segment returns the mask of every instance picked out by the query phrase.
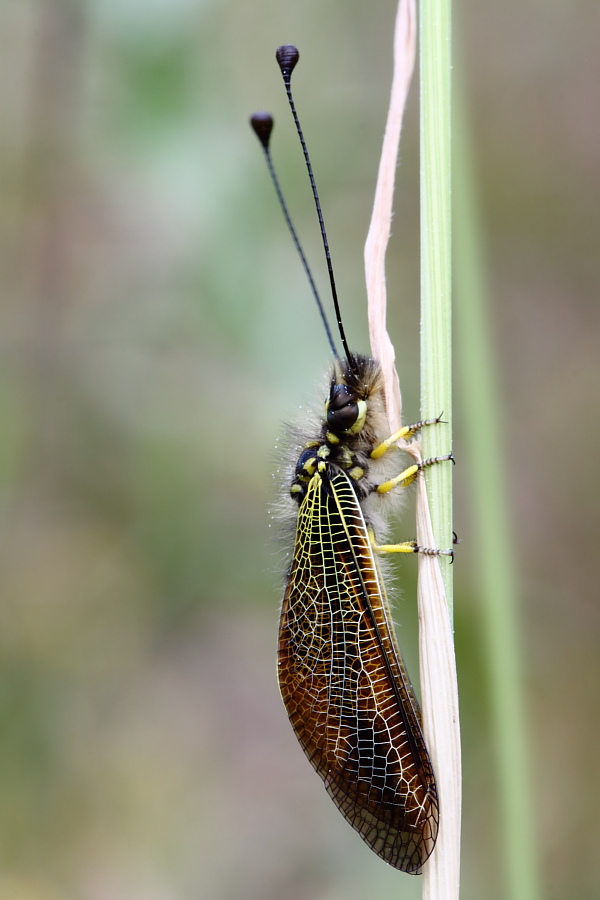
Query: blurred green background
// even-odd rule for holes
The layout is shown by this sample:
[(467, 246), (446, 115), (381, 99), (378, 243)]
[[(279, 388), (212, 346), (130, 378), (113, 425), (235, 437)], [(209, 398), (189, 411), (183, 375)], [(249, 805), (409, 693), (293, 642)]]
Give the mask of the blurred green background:
[[(0, 481), (2, 510), (0, 638), (0, 897), (18, 900), (230, 900), (326, 900), (419, 895), (419, 880), (398, 874), (378, 860), (343, 822), (294, 740), (274, 682), (280, 551), (269, 527), (277, 434), (313, 394), (328, 360), (327, 346), (247, 120), (254, 109), (269, 108), (278, 120), (272, 147), (294, 216), (322, 284), (319, 241), (306, 181), (273, 54), (280, 42), (298, 43), (303, 58), (295, 76), (296, 94), (321, 192), (348, 330), (357, 349), (367, 349), (362, 253), (370, 212), (390, 83), (394, 3), (154, 0), (7, 0), (0, 9), (0, 127), (2, 322)], [(596, 2), (483, 4), (456, 0), (485, 228), (493, 326), (506, 419), (505, 453), (521, 582), (521, 625), (538, 841), (545, 898), (591, 900), (600, 896), (599, 738), (600, 618), (598, 599), (600, 318), (600, 119), (598, 112), (600, 9)], [(456, 393), (456, 529), (463, 539), (456, 565), (456, 632), (461, 694), (465, 776), (463, 898), (502, 898), (492, 744), (467, 465), (461, 465), (461, 397)], [(406, 419), (418, 419), (418, 99), (413, 89), (404, 131), (388, 280)], [(416, 673), (414, 560), (403, 561), (396, 613), (410, 670)], [(409, 516), (399, 534), (413, 536)]]

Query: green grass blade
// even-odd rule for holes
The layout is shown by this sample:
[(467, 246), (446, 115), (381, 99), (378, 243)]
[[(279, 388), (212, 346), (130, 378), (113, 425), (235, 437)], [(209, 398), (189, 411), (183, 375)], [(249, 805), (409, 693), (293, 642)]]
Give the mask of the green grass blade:
[(454, 143), (455, 251), (455, 288), (461, 406), (464, 411), (465, 437), (468, 459), (462, 462), (468, 466), (474, 512), (474, 537), (479, 565), (478, 579), (483, 612), (494, 734), (498, 772), (500, 819), (506, 885), (502, 896), (515, 900), (536, 900), (540, 895), (532, 826), (533, 802), (531, 796), (519, 645), (518, 589), (507, 497), (507, 484), (501, 456), (508, 432), (503, 423), (488, 314), (489, 299), (483, 269), (480, 224), (475, 193), (471, 155), (460, 95), (455, 91)]

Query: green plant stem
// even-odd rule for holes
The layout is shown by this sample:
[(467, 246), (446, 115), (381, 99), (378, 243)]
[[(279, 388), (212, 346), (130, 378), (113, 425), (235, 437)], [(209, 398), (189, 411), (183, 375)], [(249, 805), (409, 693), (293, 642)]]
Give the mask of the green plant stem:
[[(423, 430), (423, 458), (446, 455), (452, 446), (451, 289), (451, 118), (451, 7), (450, 0), (420, 0), (421, 136), (421, 409), (423, 417), (432, 418), (443, 412), (445, 425)], [(443, 549), (452, 547), (452, 464), (444, 463), (427, 469), (426, 479), (436, 546)], [(440, 561), (449, 608), (452, 613), (452, 571), (447, 557), (442, 557)]]

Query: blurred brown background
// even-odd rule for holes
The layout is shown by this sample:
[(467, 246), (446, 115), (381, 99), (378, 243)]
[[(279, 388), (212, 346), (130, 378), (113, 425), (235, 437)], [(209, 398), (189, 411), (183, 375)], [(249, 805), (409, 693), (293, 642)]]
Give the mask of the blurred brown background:
[[(301, 49), (295, 92), (320, 186), (349, 334), (357, 349), (367, 349), (362, 260), (390, 82), (394, 3), (310, 2), (163, 0), (12, 0), (0, 9), (0, 125), (2, 321), (0, 480), (2, 511), (0, 643), (0, 896), (20, 900), (230, 900), (326, 900), (419, 895), (419, 882), (382, 864), (342, 821), (296, 743), (277, 694), (274, 657), (280, 582), (268, 515), (280, 422), (294, 417), (327, 365), (328, 349), (246, 118), (265, 106), (278, 117), (273, 150), (295, 219), (321, 279), (319, 240), (301, 162), (273, 55), (277, 44), (292, 41)], [(589, 900), (600, 895), (599, 737), (598, 468), (600, 153), (600, 8), (596, 2), (483, 4), (456, 0), (457, 23), (472, 116), (493, 305), (492, 316), (507, 423), (506, 452), (521, 580), (522, 633), (543, 896)], [(470, 533), (468, 469), (457, 465), (456, 528), (463, 541), (455, 568), (457, 648), (460, 670), (465, 780), (463, 897), (502, 898), (487, 687)], [(413, 90), (404, 135), (388, 281), (407, 419), (418, 418), (418, 103)], [(405, 560), (396, 612), (410, 669), (415, 672), (414, 560)], [(456, 396), (456, 456), (461, 459), (460, 395)]]

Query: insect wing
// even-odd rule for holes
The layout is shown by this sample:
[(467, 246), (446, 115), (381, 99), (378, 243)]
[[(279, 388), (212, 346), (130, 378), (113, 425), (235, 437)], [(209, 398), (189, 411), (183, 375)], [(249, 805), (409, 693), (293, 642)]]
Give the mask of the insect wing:
[(432, 851), (437, 834), (439, 812), (434, 774), (420, 726), (418, 707), (397, 646), (384, 589), (361, 508), (351, 482), (343, 470), (332, 465), (312, 477), (299, 510), (294, 554), (281, 613), (278, 662), (280, 690), (291, 722), (302, 747), (340, 811), (374, 851), (392, 866), (416, 874)]

